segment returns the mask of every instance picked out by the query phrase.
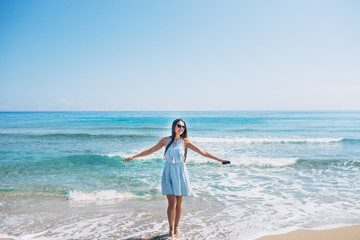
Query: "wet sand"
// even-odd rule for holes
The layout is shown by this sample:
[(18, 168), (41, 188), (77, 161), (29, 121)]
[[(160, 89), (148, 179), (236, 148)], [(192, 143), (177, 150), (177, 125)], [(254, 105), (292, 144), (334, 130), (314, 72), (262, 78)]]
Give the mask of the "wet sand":
[[(166, 212), (167, 202), (164, 197), (139, 198), (130, 200), (86, 201), (72, 201), (65, 198), (26, 197), (3, 196), (0, 208), (0, 240), (5, 239), (112, 239), (147, 239), (158, 240), (166, 238), (168, 227)], [(260, 230), (255, 223), (244, 227), (243, 222), (236, 226), (232, 215), (218, 215), (223, 209), (223, 203), (215, 201), (204, 201), (200, 198), (187, 198), (184, 202), (184, 209), (181, 227), (182, 234), (178, 239), (249, 239), (254, 240), (255, 236), (260, 237)], [(297, 230), (288, 234), (265, 236), (257, 240), (299, 240), (316, 240), (360, 240), (360, 225), (356, 226), (325, 230)], [(242, 225), (244, 229), (239, 229)]]
[(352, 226), (325, 230), (297, 230), (284, 234), (264, 236), (256, 240), (305, 240), (303, 239), (310, 240), (360, 240), (360, 225), (356, 226)]

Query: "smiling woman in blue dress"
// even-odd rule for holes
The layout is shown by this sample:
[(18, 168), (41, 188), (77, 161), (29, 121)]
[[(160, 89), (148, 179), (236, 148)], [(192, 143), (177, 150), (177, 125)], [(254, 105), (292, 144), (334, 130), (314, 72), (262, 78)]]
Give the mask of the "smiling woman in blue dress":
[(182, 202), (183, 196), (187, 196), (191, 194), (190, 184), (187, 170), (185, 164), (188, 148), (200, 154), (205, 157), (227, 164), (231, 162), (212, 155), (206, 151), (201, 149), (192, 143), (187, 137), (187, 129), (185, 121), (181, 119), (177, 119), (173, 121), (172, 128), (172, 133), (171, 137), (165, 137), (158, 142), (155, 146), (133, 156), (124, 159), (124, 162), (129, 162), (133, 159), (149, 155), (159, 150), (165, 146), (165, 166), (163, 171), (161, 184), (162, 190), (162, 194), (167, 196), (168, 202), (168, 206), (167, 213), (169, 225), (169, 239), (172, 239), (180, 234), (179, 229), (179, 224), (182, 212)]

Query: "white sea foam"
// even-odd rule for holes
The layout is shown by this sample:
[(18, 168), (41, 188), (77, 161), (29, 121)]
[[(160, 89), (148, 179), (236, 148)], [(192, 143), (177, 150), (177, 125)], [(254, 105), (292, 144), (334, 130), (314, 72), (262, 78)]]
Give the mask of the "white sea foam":
[(271, 166), (276, 167), (287, 166), (295, 164), (296, 162), (299, 158), (265, 158), (255, 157), (251, 157), (241, 158), (241, 156), (238, 160), (232, 161), (233, 164), (240, 165), (251, 166), (249, 165), (260, 166)]
[(129, 155), (129, 153), (121, 152), (113, 152), (111, 153), (104, 154), (100, 154), (101, 156), (116, 157), (124, 157)]
[(69, 193), (68, 199), (70, 200), (79, 201), (85, 201), (106, 200), (113, 200), (118, 199), (116, 200), (131, 199), (137, 198), (137, 196), (133, 194), (124, 192), (118, 192), (114, 190), (95, 191), (93, 192), (85, 191), (71, 190)]
[[(230, 160), (232, 165), (256, 166), (261, 166), (259, 167), (268, 166), (278, 167), (285, 166), (289, 166), (294, 164), (300, 159), (297, 157), (286, 157), (288, 158), (282, 157), (275, 158), (265, 157), (257, 157), (245, 155), (240, 155), (238, 156), (232, 155), (226, 160)], [(187, 158), (187, 162), (192, 163), (192, 162), (199, 163), (217, 163), (217, 162), (211, 159), (206, 158), (198, 154), (191, 152), (189, 152)], [(218, 153), (217, 151), (213, 151), (216, 156), (224, 156), (224, 153)]]
[(16, 240), (21, 239), (15, 236), (12, 236), (8, 235), (0, 234), (0, 239), (11, 239)]
[[(132, 150), (128, 152), (113, 152), (105, 154), (99, 154), (103, 156), (114, 157), (122, 157), (124, 158), (133, 155), (137, 154), (144, 150), (145, 149), (140, 149), (138, 150)], [(150, 155), (139, 158), (139, 159), (143, 159), (147, 160), (157, 158), (163, 158), (163, 151), (159, 151)]]
[(243, 143), (247, 144), (254, 143), (325, 143), (338, 142), (343, 140), (343, 138), (274, 138), (270, 137), (258, 138), (236, 137), (230, 138), (231, 137), (220, 138), (198, 137), (194, 137), (190, 139), (197, 143)]

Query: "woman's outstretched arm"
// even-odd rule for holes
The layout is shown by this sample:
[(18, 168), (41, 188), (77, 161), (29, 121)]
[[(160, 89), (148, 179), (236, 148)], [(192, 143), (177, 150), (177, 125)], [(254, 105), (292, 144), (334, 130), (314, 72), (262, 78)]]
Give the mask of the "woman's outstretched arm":
[(130, 157), (125, 158), (125, 159), (122, 161), (126, 163), (129, 162), (134, 159), (137, 158), (149, 155), (159, 150), (164, 146), (166, 146), (166, 145), (168, 141), (169, 137), (164, 137), (166, 138), (161, 139), (156, 145), (150, 148), (145, 150), (140, 153)]
[(201, 155), (208, 158), (221, 162), (226, 162), (229, 160), (222, 159), (217, 157), (202, 149), (201, 149), (192, 143), (188, 138), (184, 138), (183, 140), (185, 145), (185, 147), (187, 147)]

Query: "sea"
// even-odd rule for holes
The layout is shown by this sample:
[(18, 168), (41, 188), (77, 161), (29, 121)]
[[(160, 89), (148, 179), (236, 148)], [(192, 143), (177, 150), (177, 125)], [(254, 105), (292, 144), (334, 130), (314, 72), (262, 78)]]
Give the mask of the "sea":
[(360, 111), (186, 111), (182, 112), (148, 111), (124, 111), (120, 112), (0, 112), (0, 238), (25, 239), (165, 239), (168, 233), (167, 198), (161, 194), (161, 177), (164, 164), (164, 148), (150, 155), (125, 163), (124, 158), (138, 153), (155, 145), (164, 137), (171, 135), (171, 125), (174, 119), (181, 118), (187, 123), (189, 139), (197, 146), (218, 157), (232, 161), (230, 165), (223, 165), (189, 150), (186, 162), (192, 189), (192, 195), (184, 197), (179, 239), (256, 239), (264, 235), (285, 232), (296, 229), (319, 229), (360, 224)]

